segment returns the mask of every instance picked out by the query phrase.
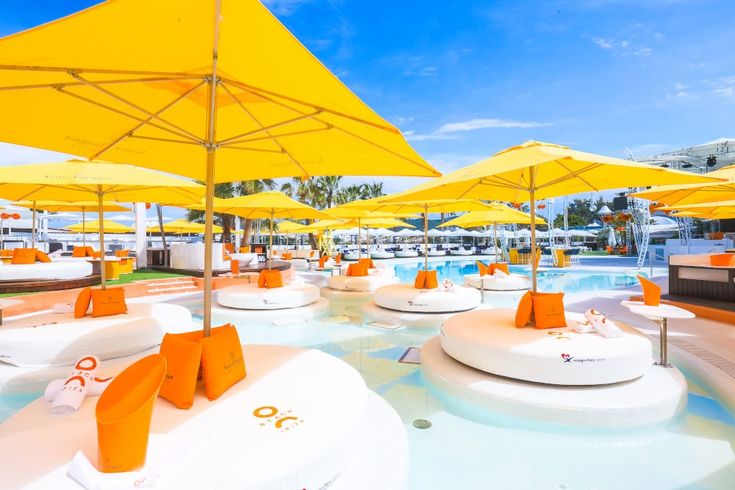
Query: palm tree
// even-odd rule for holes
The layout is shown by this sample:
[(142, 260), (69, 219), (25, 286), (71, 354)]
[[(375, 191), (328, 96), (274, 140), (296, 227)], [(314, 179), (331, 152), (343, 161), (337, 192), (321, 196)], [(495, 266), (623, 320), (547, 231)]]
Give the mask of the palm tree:
[[(274, 190), (276, 187), (276, 182), (272, 179), (261, 179), (259, 180), (251, 180), (239, 182), (237, 185), (237, 189), (240, 195), (249, 195), (254, 194), (268, 190)], [(249, 245), (251, 241), (252, 231), (253, 231), (254, 219), (246, 218), (243, 225), (243, 233), (242, 244)]]
[(342, 176), (324, 176), (314, 179), (313, 186), (314, 195), (312, 198), (312, 205), (321, 209), (331, 208), (336, 202), (337, 193), (339, 193)]

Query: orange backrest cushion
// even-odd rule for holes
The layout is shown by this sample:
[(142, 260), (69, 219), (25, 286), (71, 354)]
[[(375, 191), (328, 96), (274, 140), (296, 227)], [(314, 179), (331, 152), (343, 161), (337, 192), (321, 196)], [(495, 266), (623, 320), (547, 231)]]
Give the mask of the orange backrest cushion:
[(279, 270), (265, 270), (263, 272), (265, 276), (265, 287), (270, 289), (275, 288), (283, 287), (283, 283), (281, 273)]
[(532, 293), (533, 308), (533, 312), (536, 329), (561, 328), (567, 326), (565, 315), (563, 300), (564, 293), (561, 292), (557, 293)]
[(201, 340), (203, 345), (201, 361), (202, 369), (202, 376), (205, 386), (206, 395), (211, 400), (215, 400), (234, 384), (245, 378), (246, 372), (241, 345), (236, 328), (231, 325), (227, 325), (212, 329), (210, 336)]
[(80, 291), (75, 302), (74, 309), (74, 318), (81, 318), (85, 316), (89, 308), (91, 302), (92, 296), (92, 291), (90, 287), (86, 287)]
[(11, 264), (34, 264), (36, 261), (36, 252), (37, 252), (35, 248), (14, 248), (12, 257)]
[(733, 265), (733, 257), (735, 257), (735, 254), (724, 253), (722, 254), (714, 254), (709, 256), (710, 261), (710, 265), (715, 266), (729, 266)]
[(125, 249), (121, 250), (116, 250), (115, 252), (115, 256), (119, 258), (127, 258), (129, 255), (129, 250)]
[(648, 306), (660, 306), (661, 288), (655, 283), (640, 275), (637, 276), (637, 277), (642, 287), (644, 300), (644, 304)]
[(238, 275), (240, 272), (239, 265), (239, 261), (237, 260), (231, 260), (230, 264), (231, 268), (231, 273), (234, 275)]
[(526, 326), (531, 320), (533, 313), (533, 306), (532, 293), (529, 291), (524, 294), (520, 300), (517, 309), (515, 319), (515, 326), (518, 328), (522, 328)]
[(424, 289), (426, 286), (426, 271), (424, 270), (419, 270), (416, 276), (414, 283), (414, 288), (419, 289)]
[(309, 256), (311, 258), (313, 258), (315, 255), (315, 251), (313, 250), (311, 250)]
[(241, 246), (239, 249), (240, 253), (250, 253), (251, 247), (249, 246)]
[(358, 260), (358, 264), (360, 264), (365, 265), (367, 269), (375, 268), (375, 264), (371, 258), (362, 258)]
[(429, 289), (434, 289), (438, 287), (438, 282), (437, 271), (435, 270), (429, 270), (431, 271), (426, 271), (426, 288)]
[(507, 263), (496, 263), (498, 264), (493, 264), (494, 266), (494, 271), (500, 270), (501, 271), (507, 274), (511, 274), (510, 273)]
[(95, 252), (91, 246), (86, 246), (85, 249), (85, 255), (88, 257), (95, 257), (98, 252)]
[(334, 259), (336, 264), (341, 264), (341, 254), (336, 254), (335, 259)]
[(325, 264), (328, 259), (328, 256), (325, 255), (325, 256), (320, 257), (319, 262), (319, 268), (322, 269), (325, 267)]
[(224, 243), (224, 248), (227, 252), (232, 253), (236, 252), (235, 251), (234, 244), (232, 243), (226, 242), (228, 243)]
[(285, 260), (291, 260), (292, 258), (292, 253), (288, 253), (284, 252), (282, 255), (282, 258)]
[(265, 288), (266, 286), (266, 277), (265, 270), (262, 270), (259, 275), (258, 280), (258, 287), (261, 288)]
[(487, 265), (480, 261), (476, 261), (476, 264), (478, 268), (480, 276), (483, 276), (488, 274), (488, 269), (489, 269), (488, 265)]
[(72, 257), (78, 258), (82, 258), (87, 256), (87, 247), (79, 246), (74, 246), (73, 249)]
[(12, 257), (13, 253), (13, 251), (8, 249), (3, 249), (1, 250), (0, 251), (0, 257)]
[(160, 353), (166, 357), (167, 361), (166, 375), (159, 392), (159, 396), (169, 401), (179, 408), (186, 409), (192, 407), (201, 362), (203, 347), (201, 340), (202, 331), (198, 331), (199, 336), (184, 334), (165, 334), (160, 347)]
[(119, 287), (114, 288), (96, 289), (91, 291), (92, 301), (92, 317), (98, 317), (109, 316), (127, 313), (127, 308), (124, 295), (124, 289)]
[[(364, 264), (357, 263), (355, 264), (351, 264), (348, 268), (348, 275), (356, 276), (360, 277), (368, 275), (368, 267)], [(350, 268), (352, 271), (351, 275), (349, 272)]]
[(101, 257), (101, 252), (99, 251), (93, 251), (92, 253), (92, 257), (96, 259), (100, 259)]
[(44, 252), (39, 250), (36, 250), (36, 252), (35, 257), (38, 262), (45, 263), (49, 263), (52, 261), (51, 260), (48, 255)]

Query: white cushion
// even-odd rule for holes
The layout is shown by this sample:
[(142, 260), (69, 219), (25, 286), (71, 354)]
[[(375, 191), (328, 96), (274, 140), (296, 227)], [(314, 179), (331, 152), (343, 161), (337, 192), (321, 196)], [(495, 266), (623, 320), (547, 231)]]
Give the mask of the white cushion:
[(83, 278), (92, 275), (92, 264), (85, 260), (76, 260), (72, 261), (53, 261), (49, 263), (19, 264), (6, 264), (0, 265), (0, 281), (19, 281), (42, 280), (67, 280)]
[(399, 282), (397, 278), (386, 275), (375, 274), (366, 276), (348, 276), (342, 275), (330, 277), (328, 281), (329, 288), (342, 291), (365, 292), (374, 291), (380, 287)]
[(482, 288), (490, 291), (494, 290), (499, 291), (522, 290), (531, 288), (531, 279), (526, 276), (518, 274), (512, 274), (508, 275), (502, 274), (491, 275), (487, 274), (481, 277), (479, 274), (468, 274), (464, 276), (464, 284), (476, 288)]
[(94, 318), (88, 315), (79, 319), (73, 318), (73, 313), (57, 314), (48, 312), (5, 321), (0, 330), (0, 361), (18, 366), (55, 366), (72, 365), (81, 355), (92, 354), (104, 360), (138, 353), (159, 344), (167, 331), (185, 331), (191, 327), (191, 313), (182, 306), (160, 303), (145, 304), (128, 304), (128, 314)]
[(382, 250), (378, 250), (380, 251), (372, 251), (370, 255), (372, 257), (370, 258), (381, 259), (385, 259), (394, 258), (395, 254), (391, 252), (389, 252)]
[(291, 283), (279, 288), (260, 288), (255, 284), (242, 285), (225, 287), (217, 291), (217, 302), (223, 306), (240, 309), (269, 310), (289, 308), (296, 308), (308, 305), (317, 301), (320, 297), (319, 288), (311, 284)]
[(405, 284), (396, 284), (382, 287), (376, 290), (374, 300), (377, 305), (386, 308), (399, 311), (433, 313), (466, 311), (478, 307), (481, 303), (481, 295), (476, 289), (455, 285), (451, 291), (446, 291), (440, 288), (428, 290), (415, 288), (411, 285)]
[(401, 250), (397, 252), (396, 251), (395, 256), (398, 258), (404, 258), (417, 257), (419, 253), (414, 250)]

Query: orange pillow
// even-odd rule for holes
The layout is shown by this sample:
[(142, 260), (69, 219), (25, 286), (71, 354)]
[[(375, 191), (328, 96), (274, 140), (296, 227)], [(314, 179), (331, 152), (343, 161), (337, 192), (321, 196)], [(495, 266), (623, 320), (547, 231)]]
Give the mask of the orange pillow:
[(563, 300), (564, 293), (560, 292), (558, 293), (532, 293), (533, 311), (536, 329), (561, 328), (567, 326), (565, 315)]
[(292, 258), (292, 253), (283, 253), (282, 256), (283, 260), (291, 260)]
[(235, 253), (234, 245), (235, 244), (227, 242), (229, 243), (224, 243), (224, 248), (227, 252), (231, 253)]
[(500, 270), (501, 271), (509, 275), (510, 275), (510, 272), (507, 264), (505, 263), (496, 263), (498, 264), (493, 264), (494, 266), (494, 271)]
[(522, 328), (526, 326), (531, 320), (533, 313), (533, 306), (532, 293), (529, 291), (524, 294), (520, 300), (517, 307), (515, 319), (515, 326), (518, 328)]
[(375, 268), (375, 264), (371, 258), (362, 258), (358, 260), (358, 264), (360, 264), (365, 265), (367, 269), (370, 269)]
[(642, 287), (644, 300), (644, 304), (648, 306), (660, 306), (661, 287), (649, 280), (640, 275), (637, 276), (637, 277)]
[(97, 252), (95, 252), (91, 246), (86, 246), (85, 249), (85, 253), (87, 257), (94, 257)]
[(488, 271), (489, 267), (482, 262), (480, 261), (476, 261), (476, 264), (478, 268), (480, 276), (488, 275)]
[(426, 285), (426, 271), (424, 270), (419, 270), (415, 279), (414, 284), (414, 288), (419, 289), (424, 289)]
[(315, 251), (313, 250), (311, 250), (309, 256), (311, 258), (313, 258), (315, 254)]
[(75, 302), (74, 311), (74, 318), (81, 318), (85, 316), (89, 308), (91, 302), (92, 296), (92, 291), (90, 287), (86, 287), (80, 291)]
[(283, 287), (283, 283), (281, 273), (279, 270), (268, 270), (264, 271), (265, 275), (265, 287), (270, 289), (275, 288)]
[(77, 258), (82, 258), (87, 256), (87, 248), (82, 246), (74, 246), (73, 249), (72, 257)]
[(36, 261), (36, 249), (32, 248), (14, 248), (12, 257), (11, 264), (34, 264)]
[(242, 348), (236, 328), (229, 324), (212, 330), (210, 336), (202, 339), (203, 348), (201, 361), (202, 369), (202, 375), (205, 386), (206, 395), (211, 400), (216, 399), (233, 385), (246, 377), (246, 371), (243, 357)]
[(242, 246), (239, 248), (239, 252), (242, 253), (250, 253), (251, 247), (249, 246)]
[(266, 273), (265, 275), (266, 270), (262, 270), (259, 275), (258, 280), (258, 287), (261, 288), (265, 288), (266, 286)]
[(119, 258), (127, 258), (129, 255), (129, 250), (125, 249), (121, 250), (116, 250), (115, 252), (115, 256)]
[(438, 287), (438, 283), (437, 272), (436, 270), (432, 270), (430, 271), (426, 271), (426, 288), (429, 289), (434, 289)]
[(232, 275), (237, 275), (240, 273), (239, 266), (239, 261), (237, 260), (231, 260), (230, 264), (231, 268), (231, 271)]
[(35, 258), (38, 262), (45, 263), (49, 263), (52, 261), (51, 260), (48, 255), (44, 252), (39, 250), (36, 250)]
[(722, 254), (714, 254), (709, 256), (710, 261), (710, 265), (715, 266), (729, 266), (733, 265), (733, 257), (735, 257), (735, 254), (724, 253)]
[(92, 317), (98, 317), (109, 316), (127, 313), (127, 307), (125, 301), (123, 288), (117, 287), (118, 288), (96, 289), (91, 291), (92, 305)]
[(328, 256), (325, 255), (325, 256), (320, 257), (319, 262), (319, 268), (322, 269), (325, 267), (325, 264), (328, 259)]
[(99, 251), (93, 251), (91, 257), (96, 259), (100, 259), (101, 257), (101, 252)]
[(201, 362), (203, 346), (201, 339), (202, 331), (198, 338), (190, 338), (195, 336), (184, 334), (165, 334), (160, 347), (160, 354), (166, 357), (167, 361), (166, 375), (158, 395), (182, 409), (187, 409), (192, 406)]

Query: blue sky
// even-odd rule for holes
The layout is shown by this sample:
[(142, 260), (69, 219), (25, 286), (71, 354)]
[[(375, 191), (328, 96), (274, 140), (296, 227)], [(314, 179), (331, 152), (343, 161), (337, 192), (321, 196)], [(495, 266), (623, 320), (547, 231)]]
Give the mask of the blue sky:
[[(733, 110), (735, 106), (735, 28), (735, 3), (731, 0), (541, 0), (526, 1), (365, 0), (268, 0), (264, 1), (299, 39), (368, 104), (403, 130), (418, 152), (445, 173), (528, 139), (539, 139), (615, 156), (625, 156), (627, 147), (639, 156), (692, 145), (723, 137), (735, 137)], [(53, 1), (7, 0), (0, 2), (0, 35), (36, 25), (96, 3), (82, 0)], [(40, 157), (37, 151), (1, 146), (0, 162), (35, 161)], [(387, 179), (387, 190), (406, 188), (413, 180)]]

